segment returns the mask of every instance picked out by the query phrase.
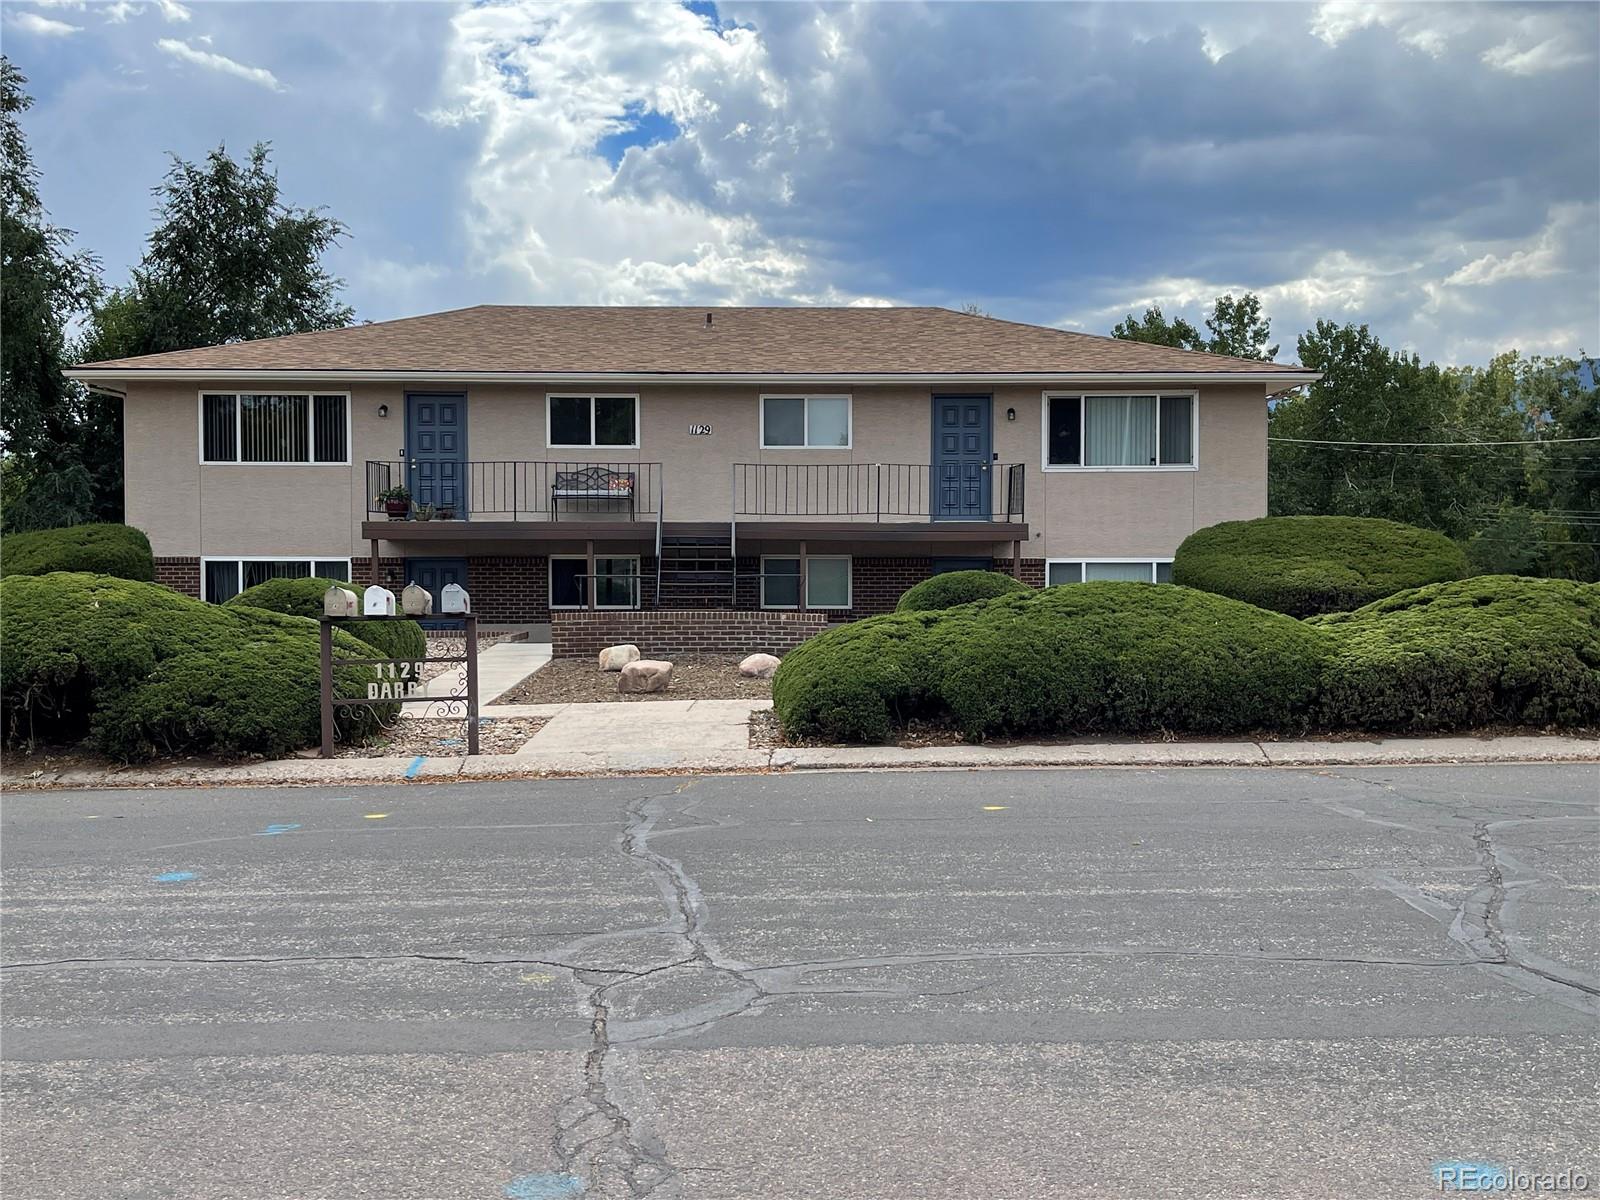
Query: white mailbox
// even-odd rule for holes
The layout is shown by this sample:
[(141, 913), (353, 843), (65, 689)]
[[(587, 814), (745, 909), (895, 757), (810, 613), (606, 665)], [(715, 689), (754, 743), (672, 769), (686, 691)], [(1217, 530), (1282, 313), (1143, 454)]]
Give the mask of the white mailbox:
[(441, 592), (441, 605), (443, 613), (453, 613), (462, 614), (471, 612), (469, 594), (464, 588), (457, 584), (452, 583), (444, 586)]
[(363, 614), (369, 616), (394, 616), (396, 611), (395, 598), (392, 592), (380, 586), (371, 586), (366, 589), (363, 598)]
[(330, 617), (353, 617), (359, 614), (360, 610), (357, 597), (353, 591), (335, 585), (326, 590), (323, 597), (324, 615)]
[(403, 590), (401, 597), (401, 609), (406, 616), (426, 616), (432, 614), (433, 602), (431, 592), (412, 581)]

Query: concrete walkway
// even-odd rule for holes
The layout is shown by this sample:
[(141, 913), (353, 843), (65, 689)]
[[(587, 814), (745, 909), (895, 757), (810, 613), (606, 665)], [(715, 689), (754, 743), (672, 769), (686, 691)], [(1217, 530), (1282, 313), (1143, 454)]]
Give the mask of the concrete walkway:
[[(478, 660), (480, 708), (485, 707), (529, 675), (545, 666), (551, 659), (551, 643), (513, 642), (500, 642), (480, 652)], [(452, 667), (427, 682), (422, 693), (429, 696), (444, 697), (464, 691), (460, 667)], [(426, 704), (402, 705), (402, 717), (419, 718), (433, 715)]]
[(375, 784), (526, 777), (821, 770), (1118, 767), (1155, 769), (1221, 766), (1334, 767), (1443, 763), (1600, 762), (1600, 739), (1563, 736), (1389, 738), (1359, 741), (1195, 741), (1149, 742), (1082, 741), (1064, 744), (992, 746), (955, 745), (914, 748), (891, 746), (839, 746), (754, 749), (747, 742), (751, 713), (771, 706), (768, 700), (686, 700), (486, 707), (484, 717), (547, 717), (547, 722), (517, 753), (466, 757), (301, 758), (219, 767), (193, 765), (116, 769), (79, 769), (0, 779), (5, 788), (202, 786), (324, 783)]

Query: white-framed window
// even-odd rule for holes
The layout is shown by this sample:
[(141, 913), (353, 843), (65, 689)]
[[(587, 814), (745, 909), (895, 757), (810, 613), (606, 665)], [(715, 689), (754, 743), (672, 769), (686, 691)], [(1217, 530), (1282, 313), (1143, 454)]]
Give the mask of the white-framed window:
[(551, 448), (603, 448), (632, 449), (639, 447), (639, 398), (635, 394), (548, 394), (547, 399), (547, 446)]
[(833, 449), (850, 448), (852, 444), (852, 398), (848, 395), (762, 395), (760, 399), (760, 444), (763, 449)]
[(1198, 394), (1193, 392), (1161, 392), (1136, 394), (1072, 393), (1068, 394), (1044, 393), (1042, 405), (1043, 470), (1195, 470), (1197, 462)]
[(267, 556), (201, 557), (201, 579), (202, 599), (212, 603), (221, 603), (249, 588), (276, 578), (326, 578), (349, 582), (352, 562), (349, 558), (314, 558)]
[(1171, 581), (1172, 559), (1097, 558), (1084, 560), (1070, 559), (1046, 559), (1046, 586), (1062, 584), (1101, 581), (1125, 581), (1155, 583), (1167, 583)]
[(851, 556), (809, 555), (802, 559), (799, 555), (768, 555), (761, 558), (760, 590), (761, 607), (765, 609), (798, 609), (801, 587), (805, 588), (805, 608), (810, 609), (847, 609), (852, 606)]
[[(597, 556), (594, 561), (595, 608), (600, 609), (637, 609), (639, 605), (639, 556)], [(549, 559), (549, 604), (552, 609), (582, 609), (588, 607), (589, 568), (587, 556), (553, 555)]]
[(350, 439), (349, 393), (320, 392), (298, 393), (246, 393), (202, 392), (199, 397), (200, 462), (207, 464), (349, 465)]

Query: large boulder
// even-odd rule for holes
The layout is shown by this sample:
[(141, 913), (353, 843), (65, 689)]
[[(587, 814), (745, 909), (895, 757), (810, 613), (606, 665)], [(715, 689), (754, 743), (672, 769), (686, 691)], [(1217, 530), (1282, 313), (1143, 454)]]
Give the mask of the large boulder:
[(764, 653), (756, 653), (750, 655), (741, 661), (739, 668), (741, 676), (756, 678), (771, 678), (780, 664), (780, 659), (773, 655)]
[(639, 659), (623, 665), (619, 676), (618, 691), (624, 694), (658, 693), (667, 691), (671, 683), (673, 664), (667, 661)]
[(603, 648), (598, 655), (598, 669), (603, 672), (621, 671), (627, 664), (640, 660), (642, 654), (636, 645), (623, 644)]

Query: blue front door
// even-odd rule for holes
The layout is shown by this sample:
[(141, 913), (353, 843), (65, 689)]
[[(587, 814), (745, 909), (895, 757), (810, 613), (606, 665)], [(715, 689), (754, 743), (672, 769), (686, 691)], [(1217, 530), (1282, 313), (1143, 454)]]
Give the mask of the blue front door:
[(466, 560), (455, 558), (407, 558), (405, 564), (405, 578), (407, 583), (414, 582), (429, 591), (433, 598), (433, 612), (442, 613), (442, 589), (453, 582), (465, 589), (468, 585)]
[(990, 396), (933, 396), (932, 499), (932, 519), (985, 521), (991, 518), (992, 442)]
[(457, 517), (466, 516), (466, 425), (467, 403), (464, 395), (415, 393), (407, 395), (407, 478), (414, 505), (453, 508)]

